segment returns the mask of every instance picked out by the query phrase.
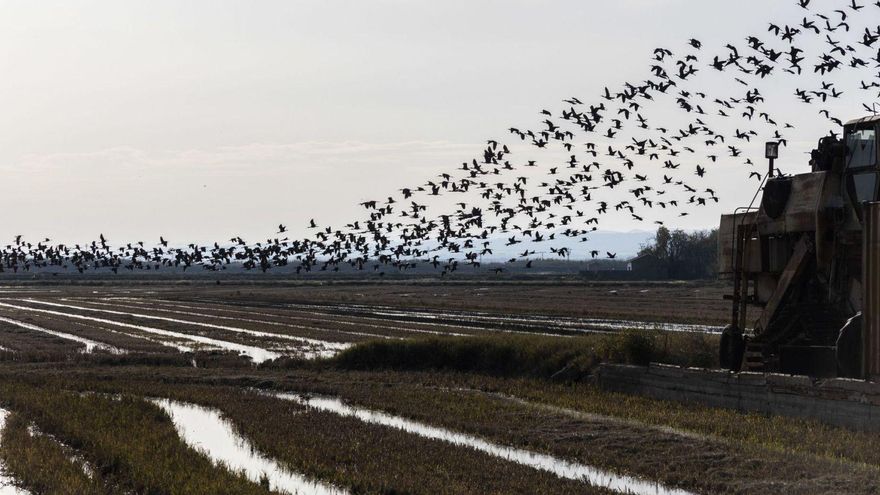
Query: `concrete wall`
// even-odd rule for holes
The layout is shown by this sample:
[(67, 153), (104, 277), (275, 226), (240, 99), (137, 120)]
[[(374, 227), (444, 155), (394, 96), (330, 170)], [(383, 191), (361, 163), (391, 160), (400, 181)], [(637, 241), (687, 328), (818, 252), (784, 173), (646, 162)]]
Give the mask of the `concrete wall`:
[(825, 423), (868, 431), (880, 431), (880, 384), (848, 379), (829, 379), (814, 381), (809, 377), (756, 373), (733, 373), (718, 371), (679, 368), (665, 365), (653, 364), (647, 367), (619, 365), (603, 365), (596, 374), (597, 385), (606, 390), (667, 400), (802, 418), (815, 419)]

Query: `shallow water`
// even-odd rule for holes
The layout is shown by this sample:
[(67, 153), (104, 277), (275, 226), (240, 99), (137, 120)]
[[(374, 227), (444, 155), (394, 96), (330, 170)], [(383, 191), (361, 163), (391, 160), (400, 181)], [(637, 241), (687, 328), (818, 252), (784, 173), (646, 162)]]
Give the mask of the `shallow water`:
[[(188, 305), (161, 299), (147, 301), (141, 298), (123, 297), (108, 297), (104, 300), (113, 301), (123, 301), (142, 305), (157, 304), (163, 307), (170, 307), (208, 311), (221, 311), (229, 313), (247, 313), (251, 315), (294, 320), (309, 320), (314, 318), (299, 316), (292, 314), (277, 314), (252, 311), (253, 308), (241, 309), (222, 309), (200, 306)], [(358, 322), (338, 320), (327, 320), (335, 324), (357, 327), (375, 328), (386, 330), (395, 330), (414, 333), (437, 335), (467, 336), (467, 334), (388, 325), (388, 319), (358, 316)], [(223, 317), (212, 315), (213, 317), (243, 321), (250, 321), (287, 326), (344, 333), (349, 334), (391, 338), (387, 335), (345, 331), (336, 329), (328, 329), (311, 326), (293, 325), (286, 323), (271, 322), (263, 320), (255, 320), (233, 317)], [(317, 316), (345, 316), (326, 312), (318, 312), (310, 311), (305, 313)], [(379, 320), (386, 323), (382, 325), (365, 323), (360, 320)], [(93, 301), (88, 301), (94, 304), (107, 304)], [(171, 311), (166, 309), (162, 311)]]
[[(32, 299), (24, 299), (25, 302), (63, 308), (87, 311), (155, 320), (234, 332), (261, 338), (275, 338), (299, 342), (315, 346), (314, 352), (315, 356), (322, 356), (340, 351), (349, 348), (351, 343), (343, 343), (331, 342), (284, 334), (258, 331), (236, 327), (184, 320), (161, 316), (104, 309), (49, 302)], [(304, 350), (304, 355), (310, 352)]]
[(595, 486), (603, 487), (619, 492), (640, 495), (692, 495), (688, 491), (665, 487), (660, 484), (632, 477), (620, 475), (583, 464), (571, 462), (548, 455), (492, 443), (475, 436), (459, 433), (384, 413), (348, 405), (336, 398), (320, 397), (306, 397), (301, 395), (288, 393), (274, 393), (275, 397), (293, 401), (323, 411), (328, 411), (344, 416), (353, 417), (367, 423), (382, 425), (405, 431), (426, 438), (444, 441), (456, 445), (467, 447), (513, 462), (552, 473), (561, 478), (583, 481)]
[(172, 348), (184, 353), (189, 352), (195, 352), (192, 347), (168, 340), (157, 339), (146, 335), (126, 332), (106, 326), (96, 325), (92, 324), (78, 323), (80, 325), (87, 326), (91, 328), (98, 329), (110, 333), (124, 336), (153, 343)]
[[(286, 320), (301, 320), (312, 321), (318, 318), (286, 314), (263, 313), (249, 308), (247, 310), (239, 309), (196, 306), (172, 302), (162, 299), (147, 300), (142, 298), (132, 297), (104, 297), (104, 301), (114, 301), (145, 306), (152, 310), (196, 316), (207, 316), (220, 319), (256, 323), (275, 326), (313, 330), (387, 339), (403, 338), (376, 333), (359, 332), (334, 328), (328, 328), (311, 325), (302, 325), (291, 323), (287, 321), (283, 322), (233, 316), (223, 316), (216, 314), (218, 312), (275, 318)], [(359, 321), (355, 322), (340, 320), (331, 320), (321, 319), (333, 324), (361, 328), (375, 328), (383, 330), (397, 330), (405, 332), (420, 333), (436, 335), (448, 335), (465, 336), (465, 334), (396, 326), (390, 325), (378, 325)], [(176, 311), (167, 308), (176, 308), (203, 311), (214, 311), (215, 313), (210, 315), (185, 311)], [(105, 306), (113, 306), (115, 304), (87, 299), (80, 301)], [(62, 297), (61, 301), (68, 300)]]
[[(153, 311), (199, 317), (227, 320), (236, 322), (253, 323), (284, 328), (299, 329), (314, 331), (319, 331), (367, 337), (389, 339), (394, 338), (386, 335), (326, 328), (315, 326), (310, 326), (240, 317), (224, 316), (216, 314), (209, 314), (192, 311), (184, 311), (168, 309), (170, 307), (207, 311), (216, 310), (208, 308), (162, 303), (156, 305), (157, 301), (148, 301), (135, 298), (102, 298), (109, 301), (121, 301), (125, 303), (138, 305), (139, 309), (148, 309)], [(79, 302), (110, 307), (119, 307), (119, 303), (110, 303), (91, 300), (85, 300)], [(269, 315), (262, 313), (249, 311), (248, 314), (256, 316), (268, 316), (279, 317), (276, 315)], [(70, 300), (62, 297), (62, 301)], [(276, 334), (282, 337), (283, 334)]]
[(491, 331), (500, 329), (482, 327), (477, 323), (531, 327), (542, 330), (553, 329), (577, 332), (615, 331), (630, 329), (654, 329), (666, 331), (706, 333), (720, 333), (723, 327), (711, 325), (688, 324), (600, 318), (557, 317), (553, 316), (531, 315), (500, 316), (486, 312), (405, 310), (387, 306), (378, 306), (354, 304), (322, 305), (296, 304), (292, 302), (288, 307), (312, 310), (321, 309), (345, 313), (365, 312), (390, 319), (420, 319), (426, 321), (452, 321), (466, 327), (482, 328)]
[[(301, 313), (318, 316), (351, 317), (361, 320), (368, 320), (384, 322), (390, 322), (415, 323), (445, 328), (462, 329), (492, 332), (533, 335), (536, 331), (516, 330), (481, 326), (469, 324), (465, 321), (452, 323), (448, 320), (439, 320), (435, 318), (421, 318), (423, 313), (416, 311), (402, 311), (389, 318), (390, 313), (376, 311), (368, 306), (361, 307), (344, 305), (338, 306), (323, 306), (291, 303), (283, 306)], [(416, 329), (401, 327), (387, 327), (411, 332), (457, 336), (468, 336), (472, 334)], [(563, 337), (568, 335), (544, 331), (543, 334)], [(383, 310), (385, 307), (375, 307)]]
[(167, 330), (98, 318), (75, 314), (66, 313), (58, 311), (14, 305), (0, 302), (0, 306), (75, 319), (83, 320), (129, 328), (149, 333), (191, 341), (246, 355), (256, 363), (260, 363), (272, 359), (279, 358), (281, 354), (264, 349), (201, 336), (181, 333)]
[[(0, 463), (0, 495), (30, 495), (30, 492), (15, 486), (14, 479), (6, 474), (6, 469), (1, 460)], [(5, 426), (6, 419), (9, 413), (6, 409), (0, 409), (0, 432)]]
[(222, 464), (232, 471), (242, 473), (250, 480), (258, 483), (265, 476), (272, 490), (290, 494), (346, 495), (347, 492), (327, 484), (311, 480), (287, 469), (276, 461), (257, 452), (253, 445), (235, 432), (231, 423), (224, 419), (218, 411), (191, 404), (165, 399), (154, 399), (151, 401), (167, 412), (171, 418), (181, 438), (190, 446), (204, 453), (216, 464)]
[(95, 341), (78, 336), (44, 328), (28, 323), (4, 317), (0, 317), (0, 322), (4, 322), (18, 327), (51, 335), (67, 340), (74, 341), (85, 345), (84, 352), (91, 353), (96, 349), (100, 349), (108, 351), (114, 354), (125, 354), (124, 350), (116, 348), (107, 344)]

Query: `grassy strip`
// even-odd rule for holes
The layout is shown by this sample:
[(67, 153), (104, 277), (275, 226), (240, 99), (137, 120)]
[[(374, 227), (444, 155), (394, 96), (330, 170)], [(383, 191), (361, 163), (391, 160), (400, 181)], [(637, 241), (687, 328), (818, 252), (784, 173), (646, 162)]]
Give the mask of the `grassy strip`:
[(48, 493), (62, 495), (102, 495), (114, 492), (106, 488), (98, 476), (91, 478), (84, 473), (82, 464), (73, 461), (61, 445), (52, 439), (42, 435), (32, 435), (28, 430), (28, 423), (21, 415), (13, 413), (8, 418), (2, 433), (2, 443), (0, 443), (0, 455), (11, 474), (33, 493)]
[[(99, 388), (107, 391), (124, 390), (150, 395), (165, 395), (221, 408), (260, 449), (310, 474), (368, 492), (394, 489), (424, 493), (478, 493), (473, 485), (456, 479), (477, 480), (503, 494), (527, 486), (534, 492), (562, 491), (553, 484), (499, 470), (494, 461), (467, 456), (458, 449), (445, 450), (420, 439), (395, 438), (398, 434), (323, 413), (305, 412), (295, 404), (278, 404), (272, 399), (256, 396), (219, 384), (256, 385), (334, 394), (369, 407), (493, 439), (501, 443), (528, 448), (711, 493), (778, 493), (782, 482), (793, 493), (868, 492), (879, 483), (877, 468), (809, 455), (821, 440), (852, 445), (851, 453), (877, 451), (872, 437), (803, 421), (747, 415), (717, 409), (693, 408), (647, 399), (631, 402), (629, 397), (605, 393), (583, 385), (566, 386), (549, 384), (545, 381), (500, 379), (481, 375), (457, 375), (426, 373), (289, 372), (283, 377), (254, 371), (252, 375), (197, 375), (198, 370), (185, 370), (192, 374), (158, 382), (146, 376), (132, 379), (109, 370), (99, 381), (86, 375), (68, 377), (70, 386)], [(451, 389), (458, 387), (477, 388), (514, 394), (544, 404), (541, 393), (573, 400), (583, 394), (584, 403), (597, 404), (593, 411), (633, 419), (644, 413), (651, 415), (664, 427), (663, 416), (679, 417), (708, 424), (730, 423), (765, 431), (782, 425), (791, 436), (784, 438), (791, 450), (775, 444), (778, 438), (737, 441), (731, 437), (689, 438), (649, 427), (583, 418), (540, 410), (493, 396)], [(425, 468), (431, 464), (444, 466), (442, 475)], [(421, 479), (421, 485), (410, 486), (413, 479)], [(184, 385), (202, 380), (202, 386)]]
[[(453, 430), (472, 433), (505, 444), (519, 446), (602, 467), (614, 471), (631, 473), (673, 485), (708, 493), (777, 493), (781, 482), (794, 493), (825, 493), (836, 490), (847, 493), (870, 493), (864, 488), (880, 484), (880, 474), (876, 469), (861, 465), (844, 464), (828, 459), (770, 449), (762, 445), (722, 442), (717, 439), (678, 435), (672, 432), (629, 423), (568, 415), (535, 408), (495, 396), (452, 389), (426, 388), (403, 381), (392, 384), (339, 383), (335, 386), (337, 394), (370, 409), (382, 410)], [(654, 412), (662, 414), (664, 404), (653, 402)], [(614, 400), (619, 397), (592, 395), (594, 399)]]
[(571, 409), (580, 412), (636, 421), (659, 427), (669, 427), (759, 449), (819, 456), (829, 459), (869, 465), (880, 468), (880, 451), (876, 446), (876, 436), (811, 420), (742, 412), (727, 409), (659, 400), (637, 396), (607, 392), (587, 383), (572, 383), (560, 384), (528, 378), (498, 378), (484, 375), (462, 374), (363, 372), (356, 374), (349, 372), (314, 374), (302, 372), (279, 382), (292, 387), (305, 387), (319, 393), (342, 394), (348, 386), (363, 387), (379, 383), (387, 387), (408, 384), (415, 386), (476, 389), (488, 392), (497, 392), (546, 405)]
[[(118, 439), (114, 430), (120, 422), (128, 425), (128, 420), (118, 418), (121, 413), (126, 417), (140, 416), (142, 422), (148, 419), (129, 410), (140, 401), (130, 399), (115, 401), (93, 395), (82, 396), (65, 390), (94, 391), (168, 397), (220, 409), (242, 435), (249, 439), (258, 450), (315, 479), (321, 479), (349, 489), (353, 493), (393, 494), (398, 493), (425, 494), (495, 494), (518, 493), (554, 494), (609, 494), (607, 490), (591, 487), (579, 481), (559, 479), (554, 475), (522, 466), (478, 452), (381, 426), (365, 424), (356, 419), (340, 417), (332, 413), (313, 411), (293, 403), (234, 387), (216, 385), (196, 386), (155, 380), (133, 381), (119, 375), (113, 378), (57, 377), (47, 380), (31, 373), (18, 378), (27, 383), (27, 396), (60, 396), (65, 404), (54, 405), (67, 413), (48, 412), (41, 405), (37, 416), (51, 415), (53, 421), (78, 424), (83, 421), (78, 411), (66, 405), (66, 401), (96, 400), (111, 410), (99, 414), (113, 416), (113, 421), (102, 419), (87, 426), (96, 437), (114, 436), (115, 455), (130, 455), (148, 448), (137, 434)], [(182, 488), (178, 492), (144, 491), (145, 486), (155, 487), (156, 483), (133, 484), (124, 481), (133, 477), (127, 465), (120, 466), (118, 462), (110, 474), (139, 493), (251, 493), (234, 491), (213, 491), (216, 487), (209, 486), (193, 491)], [(166, 452), (156, 451), (137, 459), (138, 470), (147, 473), (160, 473), (173, 468), (165, 463)], [(80, 449), (91, 455), (106, 447), (90, 444)], [(83, 433), (71, 435), (66, 431), (72, 445)], [(29, 401), (19, 399), (14, 401), (16, 408)], [(0, 388), (1, 397), (21, 395), (6, 393)], [(98, 454), (97, 466), (107, 456)], [(151, 431), (160, 427), (152, 421)], [(181, 486), (169, 483), (160, 486)], [(187, 466), (189, 461), (177, 461)]]
[(220, 409), (242, 435), (251, 440), (259, 450), (312, 477), (346, 487), (353, 493), (397, 494), (495, 494), (518, 493), (553, 494), (607, 494), (607, 490), (590, 487), (579, 481), (559, 479), (553, 475), (439, 441), (428, 440), (382, 426), (364, 424), (357, 419), (340, 417), (332, 413), (309, 410), (302, 406), (235, 387), (168, 385), (129, 382), (121, 386), (117, 384), (112, 387), (146, 395), (160, 395)]
[(430, 370), (488, 374), (493, 376), (547, 378), (577, 381), (586, 377), (602, 362), (641, 364), (660, 362), (685, 366), (713, 367), (716, 363), (717, 336), (703, 334), (642, 331), (628, 331), (612, 334), (589, 334), (571, 338), (519, 335), (464, 337), (455, 338), (433, 337), (394, 341), (372, 341), (356, 345), (342, 352), (329, 362), (340, 369), (363, 370), (404, 370), (421, 371)]
[(735, 411), (606, 392), (586, 383), (552, 383), (540, 379), (495, 377), (484, 374), (440, 373), (435, 372), (349, 371), (290, 369), (281, 372), (264, 369), (239, 370), (176, 368), (163, 368), (159, 377), (154, 368), (82, 368), (67, 364), (61, 373), (41, 366), (5, 365), (0, 368), (0, 377), (3, 381), (39, 384), (49, 379), (68, 389), (97, 390), (103, 385), (110, 391), (124, 391), (136, 384), (161, 383), (171, 385), (200, 383), (214, 386), (221, 385), (299, 390), (320, 394), (341, 395), (347, 388), (380, 385), (391, 387), (406, 385), (439, 388), (464, 388), (503, 393), (531, 401), (590, 414), (597, 414), (637, 421), (660, 427), (670, 427), (758, 449), (813, 455), (880, 468), (880, 451), (876, 446), (876, 436), (808, 420)]
[(756, 413), (745, 413), (733, 410), (657, 400), (644, 397), (606, 392), (585, 384), (558, 385), (528, 380), (515, 380), (479, 385), (489, 390), (501, 391), (520, 398), (587, 413), (605, 415), (638, 421), (655, 426), (665, 426), (723, 439), (735, 444), (747, 445), (786, 452), (808, 454), (880, 467), (880, 450), (876, 449), (876, 435), (823, 424), (817, 421)]
[(10, 403), (12, 409), (33, 422), (43, 431), (54, 436), (85, 455), (104, 477), (119, 486), (135, 492), (160, 495), (207, 494), (264, 494), (269, 492), (258, 485), (211, 464), (209, 459), (184, 444), (178, 436), (169, 418), (158, 407), (139, 399), (125, 398), (118, 400), (92, 395), (83, 396), (51, 389), (5, 384), (0, 389), (0, 396)]
[(255, 378), (252, 385), (296, 388), (341, 396), (348, 388), (363, 388), (379, 384), (389, 388), (404, 385), (432, 388), (459, 388), (495, 392), (546, 405), (570, 409), (587, 414), (594, 414), (635, 421), (658, 427), (668, 427), (714, 438), (756, 449), (811, 455), (852, 463), (864, 464), (880, 468), (880, 452), (877, 448), (876, 435), (825, 424), (812, 420), (754, 413), (668, 401), (604, 391), (588, 383), (553, 383), (546, 380), (519, 377), (509, 378), (459, 373), (416, 372), (397, 372), (383, 371), (354, 373), (349, 371), (315, 373), (307, 371), (289, 372), (286, 377), (273, 380)]

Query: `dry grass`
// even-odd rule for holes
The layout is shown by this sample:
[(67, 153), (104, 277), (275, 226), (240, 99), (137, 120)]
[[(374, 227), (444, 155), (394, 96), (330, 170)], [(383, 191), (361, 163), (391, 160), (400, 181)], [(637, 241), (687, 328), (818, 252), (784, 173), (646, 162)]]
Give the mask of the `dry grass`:
[[(777, 493), (783, 484), (789, 493), (826, 493), (837, 490), (847, 493), (870, 493), (865, 487), (880, 484), (878, 468), (809, 454), (810, 448), (780, 449), (769, 443), (781, 437), (761, 440), (756, 433), (783, 426), (790, 433), (798, 432), (797, 442), (834, 441), (841, 445), (854, 438), (844, 430), (837, 430), (837, 437), (828, 435), (834, 428), (812, 436), (816, 424), (782, 419), (764, 420), (757, 416), (715, 410), (693, 411), (691, 419), (703, 418), (704, 424), (722, 425), (726, 422), (741, 422), (740, 432), (754, 427), (756, 435), (743, 438), (728, 430), (722, 435), (680, 434), (668, 428), (694, 433), (690, 428), (681, 428), (673, 421), (654, 423), (624, 420), (650, 415), (658, 418), (675, 411), (677, 406), (656, 401), (627, 402), (625, 397), (593, 391), (584, 401), (603, 403), (606, 414), (617, 403), (616, 414), (599, 417), (595, 415), (566, 413), (529, 405), (494, 395), (450, 388), (429, 388), (407, 384), (403, 379), (392, 385), (338, 384), (333, 387), (336, 394), (368, 408), (383, 410), (417, 420), (475, 434), (502, 443), (520, 446), (616, 471), (634, 474), (703, 493)], [(869, 448), (874, 442), (861, 439), (859, 448)], [(532, 393), (547, 387), (533, 383)], [(577, 409), (582, 413), (593, 412), (588, 409)], [(637, 412), (624, 412), (638, 407)]]
[(11, 475), (36, 494), (41, 493), (63, 495), (100, 495), (115, 493), (106, 486), (96, 472), (90, 477), (84, 472), (82, 463), (71, 459), (71, 453), (55, 440), (40, 434), (31, 434), (28, 422), (20, 414), (11, 414), (2, 433), (2, 443), (0, 443), (0, 454)]
[[(69, 393), (50, 387), (35, 387), (5, 383), (0, 386), (0, 398), (25, 420), (33, 422), (40, 430), (55, 437), (83, 454), (109, 484), (125, 491), (162, 495), (205, 494), (254, 494), (269, 493), (263, 488), (213, 465), (206, 457), (187, 446), (179, 439), (171, 421), (159, 408), (143, 400), (128, 398), (117, 400), (100, 396)], [(38, 467), (33, 465), (20, 465), (17, 472), (26, 473)], [(47, 482), (62, 483), (61, 479)]]
[[(292, 403), (236, 387), (179, 385), (121, 380), (77, 380), (73, 383), (80, 389), (114, 393), (123, 391), (144, 396), (161, 396), (217, 408), (259, 449), (299, 472), (348, 488), (354, 493), (471, 494), (496, 494), (519, 493), (554, 494), (609, 493), (577, 481), (559, 479), (552, 475), (439, 441), (428, 440), (393, 429), (363, 423), (356, 419), (341, 417), (331, 413), (315, 411)], [(170, 468), (158, 459), (141, 459), (139, 470), (153, 473)], [(39, 383), (39, 390), (62, 390), (64, 381), (46, 381), (31, 379), (34, 388)], [(99, 426), (101, 430), (112, 430), (117, 422), (128, 423), (127, 419), (114, 415), (113, 420)], [(95, 448), (86, 444), (83, 451), (90, 454)], [(140, 404), (135, 399), (124, 399), (123, 403)], [(141, 449), (130, 444), (119, 449)], [(204, 491), (177, 493), (211, 493)]]
[[(259, 448), (312, 475), (370, 492), (407, 487), (419, 492), (408, 480), (420, 479), (428, 494), (452, 485), (459, 493), (476, 493), (474, 485), (448, 478), (476, 479), (499, 494), (517, 490), (517, 486), (530, 486), (534, 493), (565, 492), (553, 481), (536, 482), (537, 473), (512, 474), (483, 456), (467, 456), (460, 450), (326, 413), (304, 412), (300, 406), (247, 392), (252, 386), (339, 396), (357, 404), (514, 445), (710, 493), (778, 493), (783, 485), (788, 493), (869, 493), (880, 481), (880, 459), (873, 437), (803, 421), (743, 414), (724, 410), (692, 407), (601, 392), (585, 384), (555, 385), (542, 380), (506, 379), (470, 374), (380, 372), (376, 373), (291, 370), (281, 374), (256, 369), (244, 374), (180, 369), (157, 380), (148, 369), (126, 368), (123, 374), (115, 369), (69, 371), (40, 386), (54, 388), (65, 387), (169, 396), (220, 408)], [(444, 467), (442, 476), (426, 467), (432, 463)], [(830, 454), (826, 445), (840, 446), (838, 454)], [(512, 400), (496, 393), (519, 397), (529, 403)], [(567, 407), (568, 411), (551, 410), (546, 406)], [(30, 381), (41, 382), (45, 379), (31, 376)]]

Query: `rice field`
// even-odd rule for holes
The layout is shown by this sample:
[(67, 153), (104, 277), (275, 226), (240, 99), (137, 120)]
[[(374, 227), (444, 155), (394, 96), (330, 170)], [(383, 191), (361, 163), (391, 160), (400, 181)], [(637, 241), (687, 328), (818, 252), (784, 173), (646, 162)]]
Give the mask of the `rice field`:
[[(508, 286), (488, 290), (477, 305), (455, 297), (450, 304), (400, 304), (396, 286), (341, 286), (334, 301), (321, 286), (309, 300), (309, 287), (242, 284), (230, 286), (154, 284), (4, 286), (0, 298), (0, 493), (322, 493), (327, 494), (452, 493), (623, 493), (684, 495), (700, 493), (871, 493), (880, 483), (880, 458), (870, 437), (809, 422), (686, 406), (601, 392), (590, 385), (589, 374), (598, 363), (663, 361), (686, 366), (713, 364), (717, 325), (710, 307), (702, 317), (695, 309), (679, 322), (662, 317), (663, 311), (625, 313), (633, 298), (621, 297), (618, 309), (597, 295), (595, 313), (499, 309), (511, 305)], [(651, 286), (658, 309), (674, 294), (707, 287)], [(466, 294), (473, 286), (415, 285), (409, 291)], [(631, 291), (630, 286), (573, 289), (571, 302), (588, 292)], [(340, 300), (368, 288), (372, 295), (356, 302)]]

